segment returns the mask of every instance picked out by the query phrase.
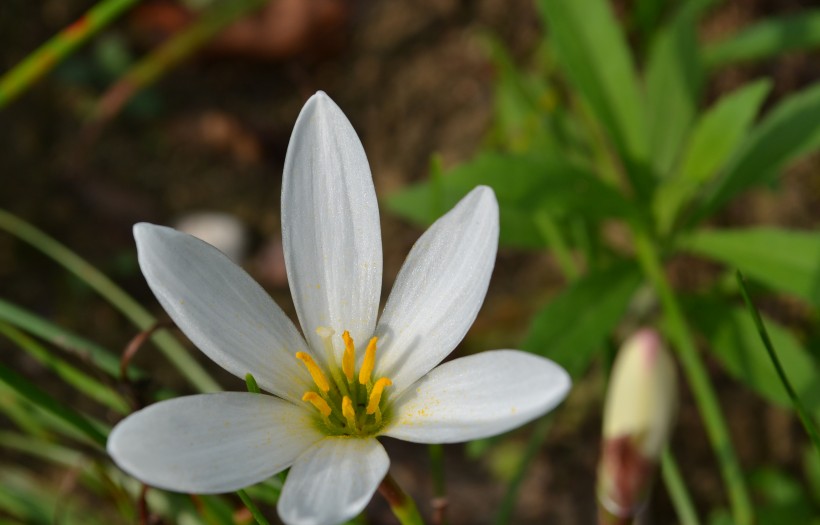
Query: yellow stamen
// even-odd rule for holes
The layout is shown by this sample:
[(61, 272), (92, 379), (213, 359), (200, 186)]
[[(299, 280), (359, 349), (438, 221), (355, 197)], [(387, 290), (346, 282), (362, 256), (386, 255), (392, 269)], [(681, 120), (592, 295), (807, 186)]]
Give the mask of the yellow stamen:
[(331, 413), (331, 408), (324, 399), (314, 392), (310, 391), (305, 393), (302, 398), (302, 400), (311, 403), (326, 419)]
[(348, 331), (343, 331), (342, 337), (344, 341), (345, 347), (342, 364), (343, 371), (348, 381), (352, 382), (354, 378), (355, 362), (355, 347), (354, 342)]
[(392, 385), (392, 381), (388, 378), (384, 377), (376, 381), (371, 392), (368, 405), (366, 411), (367, 416), (376, 413), (379, 409), (379, 405), (384, 388)]
[(370, 340), (366, 349), (365, 356), (360, 370), (358, 379), (360, 384), (365, 385), (369, 382), (372, 372), (374, 368), (378, 337), (372, 337)]
[(295, 357), (304, 363), (314, 382), (322, 392), (328, 392), (330, 388), (328, 380), (322, 371), (309, 355), (303, 352), (296, 352)]
[(352, 405), (352, 401), (348, 396), (344, 396), (342, 402), (342, 412), (348, 424), (351, 429), (356, 429), (356, 415)]

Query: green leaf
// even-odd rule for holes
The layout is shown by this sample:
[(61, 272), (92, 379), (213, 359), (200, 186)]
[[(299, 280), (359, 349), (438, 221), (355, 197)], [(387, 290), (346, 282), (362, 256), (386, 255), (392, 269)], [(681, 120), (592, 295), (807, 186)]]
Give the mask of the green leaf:
[(734, 35), (707, 46), (703, 50), (704, 62), (711, 68), (723, 67), (735, 63), (766, 59), (790, 51), (820, 47), (820, 10), (813, 9), (778, 18), (770, 18), (745, 29)]
[(794, 294), (820, 307), (820, 233), (783, 230), (772, 228), (751, 228), (740, 230), (703, 230), (679, 239), (678, 248), (720, 261), (743, 272), (747, 276), (776, 290)]
[(772, 110), (760, 125), (754, 129), (735, 154), (724, 173), (706, 196), (695, 217), (697, 219), (709, 214), (725, 203), (736, 194), (752, 186), (772, 182), (786, 166), (818, 148), (820, 139), (820, 83), (789, 97)]
[(584, 373), (595, 352), (602, 348), (607, 338), (623, 316), (635, 291), (642, 280), (641, 273), (633, 263), (622, 262), (602, 271), (588, 275), (576, 281), (535, 315), (528, 335), (523, 344), (525, 350), (548, 357), (564, 367), (576, 379)]
[(588, 218), (622, 216), (631, 213), (631, 207), (617, 191), (582, 169), (559, 159), (550, 159), (534, 154), (508, 154), (484, 153), (467, 163), (429, 181), (413, 185), (389, 196), (385, 202), (391, 211), (418, 224), (428, 225), (452, 208), (461, 198), (478, 185), (488, 185), (495, 191), (500, 206), (501, 244), (523, 247), (544, 247), (544, 240), (535, 223), (536, 212), (547, 211), (554, 217), (577, 213)]
[[(779, 378), (761, 341), (755, 324), (744, 308), (732, 306), (717, 300), (700, 298), (686, 303), (691, 321), (710, 343), (710, 354), (719, 360), (729, 374), (769, 401), (790, 409), (791, 401)], [(772, 320), (764, 317), (765, 324), (784, 370), (797, 394), (809, 411), (816, 414), (820, 411), (820, 378), (816, 364), (811, 356), (789, 330)]]
[(548, 28), (548, 38), (561, 62), (564, 71), (608, 132), (612, 140), (629, 167), (627, 171), (637, 190), (646, 189), (647, 181), (643, 179), (641, 166), (646, 164), (648, 154), (647, 131), (642, 99), (631, 54), (624, 36), (608, 2), (604, 0), (539, 0), (538, 5)]
[(707, 180), (720, 169), (747, 133), (772, 86), (769, 79), (761, 79), (744, 86), (723, 97), (700, 118), (693, 132), (682, 161), (679, 176), (684, 179), (699, 183)]
[(668, 177), (679, 156), (682, 145), (695, 117), (704, 76), (697, 45), (696, 22), (697, 12), (687, 4), (664, 29), (660, 31), (652, 45), (646, 72), (646, 87), (648, 103), (649, 135), (649, 144), (655, 175), (663, 178)]
[(749, 84), (723, 97), (700, 118), (696, 124), (683, 154), (679, 169), (676, 175), (661, 186), (656, 194), (655, 215), (658, 220), (660, 231), (665, 232), (669, 231), (679, 211), (690, 198), (694, 196), (700, 186), (715, 176), (744, 138), (771, 87), (771, 82), (765, 79)]

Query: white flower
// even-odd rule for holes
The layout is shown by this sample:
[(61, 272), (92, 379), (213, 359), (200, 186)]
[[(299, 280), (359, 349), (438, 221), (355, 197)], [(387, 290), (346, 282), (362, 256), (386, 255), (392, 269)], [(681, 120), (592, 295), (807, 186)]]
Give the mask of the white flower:
[(286, 524), (335, 524), (355, 516), (364, 508), (388, 470), (389, 458), (376, 437), (382, 435), (419, 443), (448, 443), (470, 440), (505, 432), (545, 413), (563, 400), (571, 383), (564, 370), (549, 360), (515, 350), (496, 350), (458, 359), (436, 367), (464, 337), (483, 301), (494, 264), (498, 240), (498, 205), (491, 189), (479, 186), (428, 229), (411, 250), (377, 324), (382, 272), (381, 238), (377, 203), (368, 163), (359, 139), (345, 116), (330, 98), (320, 91), (307, 102), (295, 125), (286, 157), (282, 194), (283, 243), (290, 287), (304, 337), (255, 281), (216, 249), (190, 236), (164, 227), (138, 223), (134, 229), (142, 272), (163, 307), (184, 333), (212, 360), (241, 379), (251, 372), (262, 389), (274, 395), (229, 392), (184, 397), (157, 403), (127, 417), (114, 428), (108, 440), (108, 452), (121, 468), (149, 485), (182, 492), (219, 494), (251, 485), (291, 466), (278, 506), (279, 515)]

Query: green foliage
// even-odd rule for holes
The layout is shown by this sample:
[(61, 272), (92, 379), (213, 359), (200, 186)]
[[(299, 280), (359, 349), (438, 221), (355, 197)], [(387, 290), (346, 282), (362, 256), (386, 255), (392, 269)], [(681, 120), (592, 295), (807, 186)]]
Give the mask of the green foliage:
[[(690, 319), (709, 342), (710, 354), (721, 362), (727, 372), (767, 400), (783, 407), (791, 407), (791, 402), (762, 343), (754, 322), (744, 307), (736, 307), (719, 300), (699, 298), (686, 304)], [(770, 336), (785, 371), (800, 398), (812, 412), (820, 415), (820, 373), (814, 359), (788, 329), (767, 317), (765, 321)]]
[[(534, 315), (523, 347), (558, 361), (579, 381), (617, 327), (658, 322), (675, 347), (722, 473), (730, 502), (729, 522), (749, 525), (756, 511), (696, 341), (735, 378), (769, 402), (786, 407), (793, 406), (760, 339), (755, 323), (720, 282), (705, 283), (698, 298), (682, 301), (668, 280), (663, 263), (682, 253), (694, 254), (736, 268), (772, 291), (801, 298), (814, 316), (820, 304), (820, 237), (814, 233), (770, 228), (704, 229), (701, 225), (746, 189), (775, 186), (783, 170), (820, 148), (820, 85), (811, 85), (796, 94), (780, 95), (770, 109), (762, 111), (773, 84), (763, 77), (738, 88), (706, 107), (704, 94), (712, 76), (727, 64), (772, 57), (789, 50), (820, 47), (819, 11), (811, 10), (787, 18), (764, 20), (714, 44), (698, 43), (698, 26), (715, 1), (695, 0), (668, 4), (638, 0), (616, 16), (608, 0), (535, 0), (546, 30), (530, 69), (517, 66), (497, 41), (485, 38), (497, 74), (495, 118), (487, 145), (466, 163), (446, 169), (439, 167), (429, 181), (417, 183), (387, 198), (389, 209), (418, 224), (430, 224), (478, 183), (494, 188), (501, 208), (501, 245), (551, 251), (571, 282)], [(766, 319), (773, 345), (798, 395), (812, 413), (820, 416), (820, 380), (816, 360), (789, 328)], [(692, 510), (678, 477), (667, 473), (677, 489), (677, 507), (692, 523)], [(662, 318), (655, 321), (652, 308), (655, 298), (662, 304)], [(619, 18), (635, 25), (621, 27)], [(623, 235), (613, 242), (612, 230)], [(768, 506), (757, 509), (766, 518)]]
[(810, 49), (820, 46), (820, 10), (813, 9), (778, 18), (766, 19), (722, 40), (707, 46), (703, 50), (703, 59), (710, 67), (715, 68), (741, 62), (747, 62), (771, 58), (790, 51)]
[(681, 238), (679, 242), (679, 248), (722, 262), (731, 267), (738, 268), (745, 274), (777, 291), (793, 294), (820, 308), (820, 233), (794, 231), (771, 228), (751, 228), (742, 230), (701, 230)]
[(576, 281), (534, 316), (530, 331), (523, 344), (524, 349), (546, 356), (562, 365), (576, 379), (582, 375), (596, 351), (602, 348), (625, 311), (641, 279), (640, 272), (634, 264), (621, 263)]

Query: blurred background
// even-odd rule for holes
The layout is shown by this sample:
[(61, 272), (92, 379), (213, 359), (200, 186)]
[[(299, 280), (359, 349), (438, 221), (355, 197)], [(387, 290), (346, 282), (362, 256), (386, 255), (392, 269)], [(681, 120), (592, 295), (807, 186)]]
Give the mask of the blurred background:
[[(226, 3), (216, 0), (138, 1), (13, 100), (0, 100), (0, 209), (26, 221), (80, 255), (160, 319), (167, 319), (139, 273), (131, 228), (139, 220), (169, 225), (216, 239), (293, 315), (282, 255), (279, 218), (281, 173), (291, 128), (304, 101), (317, 90), (326, 91), (348, 116), (365, 146), (380, 201), (384, 260), (383, 299), (421, 228), (460, 192), (446, 186), (436, 205), (417, 213), (426, 191), (452, 174), (473, 185), (468, 172), (489, 152), (518, 157), (540, 146), (543, 134), (565, 134), (571, 143), (586, 143), (569, 118), (556, 124), (542, 115), (581, 114), (580, 121), (601, 117), (594, 93), (564, 69), (570, 60), (565, 37), (553, 57), (548, 25), (558, 15), (529, 1), (479, 0), (282, 0)], [(656, 322), (661, 308), (646, 283), (634, 286), (599, 340), (577, 342), (603, 349), (574, 371), (575, 389), (545, 427), (528, 426), (500, 439), (443, 447), (449, 524), (515, 523), (595, 523), (597, 510), (595, 491), (604, 390), (615, 348), (639, 325)], [(502, 245), (486, 302), (473, 329), (454, 356), (494, 348), (532, 347), (536, 321), (556, 298), (565, 297), (575, 277), (592, 274), (597, 260), (629, 260), (635, 251), (629, 216), (616, 213), (579, 226), (571, 214), (584, 215), (585, 189), (567, 188), (581, 200), (550, 211), (543, 239), (531, 242), (504, 218), (505, 208), (526, 209), (502, 202)], [(708, 3), (693, 16), (696, 39), (683, 47), (712, 51), (684, 130), (696, 129), (697, 116), (723, 97), (763, 78), (770, 82), (759, 104), (758, 121), (794, 93), (804, 93), (820, 79), (820, 16), (810, 0), (746, 0)], [(820, 463), (778, 382), (761, 388), (736, 360), (711, 350), (709, 333), (723, 338), (706, 320), (693, 337), (717, 398), (760, 523), (811, 523), (820, 520)], [(16, 523), (68, 523), (92, 512), (100, 523), (135, 523), (136, 499), (88, 478), (109, 464), (100, 450), (14, 414), (26, 405), (11, 388), (0, 389), (0, 486), (0, 519)], [(0, 232), (0, 299), (119, 355), (140, 330), (81, 276), (73, 275), (24, 239), (7, 223)], [(809, 140), (774, 164), (778, 175), (717, 198), (722, 203), (692, 214), (707, 229), (775, 228), (806, 232), (797, 245), (760, 242), (759, 251), (785, 253), (815, 277), (820, 236), (811, 235), (820, 223), (820, 157)], [(677, 423), (670, 440), (682, 475), (703, 523), (731, 523), (729, 501), (699, 409), (683, 372)], [(7, 72), (45, 41), (80, 18), (95, 2), (76, 0), (5, 0), (0, 8), (0, 74)], [(795, 349), (797, 368), (813, 371), (820, 351), (816, 289), (779, 288), (764, 277), (751, 284), (756, 303)], [(671, 287), (687, 293), (730, 294), (739, 309), (730, 260), (699, 238), (679, 253), (659, 241)], [(0, 339), (0, 363), (62, 403), (111, 426), (122, 416), (70, 385), (52, 362), (4, 337)], [(608, 7), (633, 54), (640, 79), (661, 34), (687, 2), (632, 1), (594, 2)], [(773, 51), (743, 58), (721, 56), (716, 44), (770, 19), (810, 21), (803, 40)], [(426, 447), (386, 440), (394, 475), (429, 517), (434, 493)], [(130, 362), (147, 374), (122, 395), (145, 398), (196, 391), (149, 343)], [(651, 523), (677, 523), (680, 519), (663, 483), (656, 484), (648, 514)], [(817, 134), (817, 97), (812, 95), (801, 130), (780, 129), (770, 135), (792, 144)], [(80, 454), (63, 463), (25, 450), (21, 435), (66, 447)], [(98, 378), (94, 368), (54, 338), (40, 337), (66, 362)], [(228, 391), (245, 386), (194, 351), (190, 353)], [(585, 332), (584, 303), (565, 301), (578, 313), (561, 318), (567, 332)], [(394, 523), (387, 506), (377, 496), (366, 512), (366, 523)], [(519, 166), (495, 158), (499, 184)], [(549, 224), (565, 234), (564, 260), (556, 251)], [(674, 216), (657, 238), (693, 224)], [(656, 121), (674, 126), (677, 113), (660, 108)], [(225, 499), (237, 523), (246, 519), (237, 500)], [(575, 232), (580, 228), (597, 239), (588, 250)], [(99, 382), (122, 394), (124, 387), (110, 377)], [(632, 185), (625, 202), (641, 202), (641, 192)], [(612, 129), (605, 116), (595, 130), (606, 136)], [(594, 147), (580, 148), (578, 158), (598, 156)], [(607, 49), (594, 49), (601, 65), (607, 64)], [(639, 96), (639, 105), (653, 107), (652, 94)], [(605, 32), (595, 19), (589, 30)], [(174, 523), (168, 515), (153, 522)], [(815, 375), (800, 376), (808, 386)]]

